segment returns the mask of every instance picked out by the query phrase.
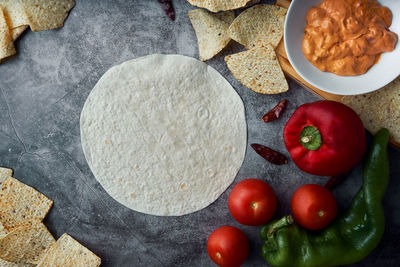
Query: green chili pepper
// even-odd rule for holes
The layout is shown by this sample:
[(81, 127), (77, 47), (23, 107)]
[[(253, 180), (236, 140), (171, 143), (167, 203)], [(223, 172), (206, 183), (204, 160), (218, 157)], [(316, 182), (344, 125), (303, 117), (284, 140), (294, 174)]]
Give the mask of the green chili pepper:
[(373, 143), (363, 167), (363, 185), (352, 201), (351, 206), (341, 215), (336, 218), (327, 228), (317, 231), (308, 231), (294, 223), (290, 215), (266, 225), (261, 229), (261, 237), (265, 240), (262, 250), (262, 255), (267, 262), (273, 266), (308, 267), (333, 266), (354, 263), (366, 257), (377, 245), (381, 239), (384, 231), (384, 215), (381, 201), (386, 191), (389, 179), (389, 164), (387, 152), (387, 145), (389, 137), (388, 129), (381, 129), (374, 138)]

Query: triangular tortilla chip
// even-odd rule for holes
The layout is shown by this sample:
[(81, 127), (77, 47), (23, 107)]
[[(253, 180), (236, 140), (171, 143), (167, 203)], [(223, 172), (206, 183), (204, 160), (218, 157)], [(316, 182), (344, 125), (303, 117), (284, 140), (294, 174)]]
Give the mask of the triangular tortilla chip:
[(205, 8), (213, 12), (232, 10), (240, 8), (259, 2), (259, 0), (187, 0), (191, 5), (203, 8)]
[(266, 45), (266, 47), (257, 48), (225, 57), (226, 64), (232, 73), (243, 85), (256, 92), (264, 94), (275, 94), (284, 92), (288, 90), (288, 85), (281, 68), (273, 47), (270, 45)]
[(36, 266), (31, 264), (18, 263), (20, 264), (10, 262), (0, 259), (0, 266), (3, 267), (29, 267)]
[(56, 0), (58, 1), (50, 0), (0, 0), (0, 6), (4, 8), (8, 23), (11, 29), (13, 29), (23, 25), (30, 25), (32, 31), (36, 31), (47, 30), (62, 27), (65, 19), (68, 15), (69, 11), (75, 4), (74, 0)]
[(2, 7), (4, 11), (7, 20), (8, 26), (9, 24), (10, 29), (16, 28), (22, 25), (27, 25), (28, 23), (28, 19), (23, 7), (21, 4), (21, 0), (0, 0), (0, 7)]
[(200, 60), (204, 61), (210, 59), (220, 52), (229, 42), (231, 39), (228, 35), (227, 31), (230, 25), (235, 17), (234, 11), (228, 11), (220, 13), (212, 13), (203, 9), (197, 9), (195, 10), (191, 10), (188, 14), (196, 34), (198, 40), (199, 54)]
[(271, 44), (275, 48), (277, 47), (283, 35), (285, 18), (287, 12), (286, 8), (265, 4), (259, 4), (244, 11), (233, 21), (228, 31), (231, 38), (243, 45), (248, 49), (264, 46), (267, 44)]
[(46, 251), (55, 241), (53, 237), (47, 229), (44, 224), (39, 221), (33, 221), (11, 231), (7, 235), (0, 239), (0, 258), (7, 261), (15, 263), (26, 263), (37, 264)]
[(6, 19), (2, 8), (0, 6), (0, 60), (6, 58), (15, 54), (16, 52), (14, 45)]
[(98, 267), (101, 263), (101, 259), (92, 252), (83, 246), (67, 234), (63, 234), (49, 249), (43, 257), (41, 261), (36, 267), (66, 267), (70, 266), (79, 267)]
[(8, 232), (4, 227), (2, 223), (0, 221), (0, 239), (4, 237)]
[(75, 0), (56, 0), (58, 1), (50, 0), (20, 0), (23, 7), (28, 18), (28, 23), (33, 32), (44, 30), (48, 30), (63, 27), (64, 21), (68, 15), (69, 11), (73, 8), (75, 4)]
[(19, 26), (15, 28), (11, 29), (11, 34), (12, 38), (14, 41), (27, 29), (28, 25), (22, 25), (20, 26)]
[(54, 202), (33, 188), (20, 182), (16, 179), (11, 177), (6, 180), (1, 187), (0, 196), (0, 221), (3, 225), (5, 229), (9, 231), (34, 219), (41, 221), (46, 215), (50, 209), (53, 203)]
[(371, 133), (375, 134), (380, 128), (387, 128), (391, 134), (392, 140), (400, 145), (400, 76), (398, 78), (380, 90), (367, 94), (352, 96), (346, 96), (341, 99), (343, 103), (353, 108), (358, 114), (362, 120), (364, 125)]
[(13, 173), (13, 170), (8, 168), (0, 167), (0, 185), (4, 183), (7, 179), (11, 177)]

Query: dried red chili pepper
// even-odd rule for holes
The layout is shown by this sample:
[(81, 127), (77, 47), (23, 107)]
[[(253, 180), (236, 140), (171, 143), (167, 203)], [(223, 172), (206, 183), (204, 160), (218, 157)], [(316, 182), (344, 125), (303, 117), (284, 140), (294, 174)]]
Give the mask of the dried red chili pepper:
[(332, 176), (326, 183), (324, 187), (331, 190), (332, 189), (338, 185), (350, 175), (350, 173), (344, 173), (344, 174), (336, 176)]
[(160, 4), (165, 13), (170, 19), (174, 21), (175, 19), (175, 14), (172, 3), (172, 0), (158, 0), (158, 1)]
[(273, 121), (277, 119), (281, 116), (285, 109), (287, 104), (287, 100), (285, 99), (284, 99), (278, 103), (274, 108), (265, 114), (262, 118), (263, 121), (265, 122), (269, 122)]
[(257, 153), (261, 156), (266, 160), (276, 165), (281, 165), (286, 164), (288, 163), (288, 159), (282, 154), (265, 146), (258, 144), (251, 144), (251, 146), (255, 151)]

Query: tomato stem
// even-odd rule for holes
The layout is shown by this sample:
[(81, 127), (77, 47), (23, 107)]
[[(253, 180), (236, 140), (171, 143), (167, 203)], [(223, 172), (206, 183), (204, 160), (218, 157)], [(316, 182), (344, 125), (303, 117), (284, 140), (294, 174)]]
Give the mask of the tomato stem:
[(317, 150), (322, 144), (322, 139), (321, 135), (319, 131), (316, 127), (312, 126), (308, 126), (304, 127), (300, 135), (300, 140), (299, 140), (303, 147), (309, 150)]

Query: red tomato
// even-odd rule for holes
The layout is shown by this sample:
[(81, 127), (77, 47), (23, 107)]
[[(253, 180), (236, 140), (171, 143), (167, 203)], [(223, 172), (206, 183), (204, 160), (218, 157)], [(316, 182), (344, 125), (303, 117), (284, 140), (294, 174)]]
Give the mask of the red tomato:
[(251, 225), (253, 226), (265, 224), (271, 219), (275, 212), (277, 204), (275, 193), (267, 183), (261, 180), (255, 179), (247, 179), (238, 183), (233, 189), (229, 196), (228, 203), (229, 209), (233, 217), (240, 223), (246, 225)]
[(244, 263), (249, 253), (249, 245), (248, 240), (244, 233), (240, 230), (234, 227), (230, 226), (223, 226), (216, 229), (209, 237), (207, 243), (207, 250), (209, 255), (213, 262), (222, 267), (237, 267)]
[(322, 186), (314, 184), (307, 184), (297, 189), (293, 195), (291, 201), (291, 208), (293, 216), (297, 223), (304, 227), (308, 229), (315, 230), (321, 229), (328, 225), (335, 217), (337, 213), (337, 205), (336, 200), (332, 193), (329, 190)]

